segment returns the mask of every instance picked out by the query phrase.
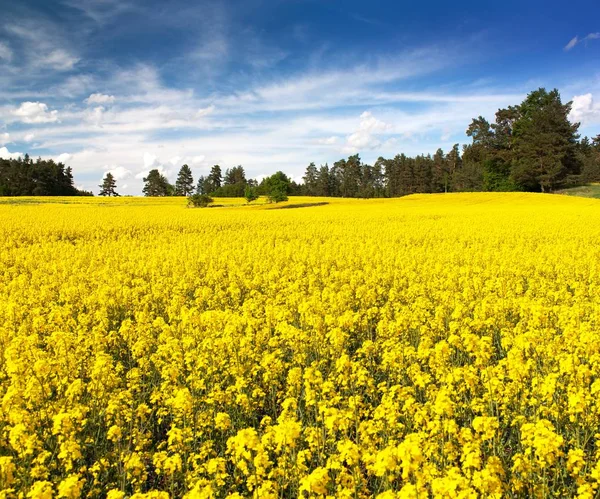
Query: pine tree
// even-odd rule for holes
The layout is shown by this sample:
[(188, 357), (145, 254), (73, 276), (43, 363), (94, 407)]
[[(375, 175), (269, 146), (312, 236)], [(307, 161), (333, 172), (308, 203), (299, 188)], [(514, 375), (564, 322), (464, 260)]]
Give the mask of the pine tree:
[(103, 183), (98, 186), (102, 189), (99, 194), (101, 196), (120, 196), (116, 191), (116, 180), (112, 174), (112, 173), (108, 172), (104, 178)]
[(581, 166), (577, 156), (577, 144), (579, 123), (571, 124), (568, 118), (571, 108), (571, 102), (563, 105), (558, 90), (547, 92), (543, 87), (530, 93), (519, 107), (519, 116), (514, 122), (511, 141), (514, 157), (512, 173), (515, 180), (528, 190), (553, 191), (570, 175), (578, 174)]
[(222, 173), (221, 169), (219, 165), (214, 165), (212, 168), (210, 173), (207, 177), (206, 182), (204, 187), (206, 191), (205, 193), (211, 193), (215, 191), (221, 187), (222, 183)]
[(145, 185), (143, 189), (144, 196), (154, 197), (159, 196), (165, 196), (169, 195), (170, 189), (170, 185), (166, 177), (159, 172), (158, 169), (152, 169), (148, 174), (148, 176), (143, 178)]
[(210, 193), (206, 190), (208, 181), (206, 177), (202, 176), (200, 176), (198, 180), (195, 193), (198, 194), (207, 194)]
[(179, 171), (175, 186), (175, 195), (180, 196), (189, 196), (193, 191), (193, 187), (194, 183), (191, 168), (186, 164), (184, 164)]
[(226, 170), (224, 181), (224, 185), (230, 185), (241, 184), (246, 185), (247, 182), (244, 169), (241, 165)]
[(318, 175), (319, 173), (316, 167), (314, 162), (311, 162), (306, 169), (305, 174), (303, 178), (305, 189), (305, 194), (309, 196), (317, 195), (318, 185)]

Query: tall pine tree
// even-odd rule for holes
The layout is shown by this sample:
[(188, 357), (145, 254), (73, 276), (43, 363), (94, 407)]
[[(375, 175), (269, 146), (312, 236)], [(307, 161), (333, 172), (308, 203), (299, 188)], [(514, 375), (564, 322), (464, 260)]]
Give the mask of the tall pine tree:
[(120, 196), (116, 191), (116, 180), (112, 174), (112, 173), (108, 172), (103, 179), (103, 183), (99, 186), (101, 190), (99, 194), (101, 196)]
[(192, 194), (194, 187), (194, 183), (191, 168), (185, 163), (180, 169), (176, 180), (175, 187), (175, 194), (178, 196), (188, 196)]

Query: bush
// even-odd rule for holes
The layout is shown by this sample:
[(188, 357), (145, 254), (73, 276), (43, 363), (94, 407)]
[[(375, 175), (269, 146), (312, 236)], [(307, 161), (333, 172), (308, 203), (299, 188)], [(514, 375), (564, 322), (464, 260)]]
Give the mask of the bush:
[(194, 194), (188, 197), (188, 207), (206, 207), (210, 204), (213, 203), (213, 199), (209, 196), (205, 194)]
[(288, 197), (284, 189), (280, 188), (275, 188), (269, 193), (268, 197), (268, 201), (277, 203), (287, 201)]
[(255, 200), (259, 198), (259, 196), (256, 188), (250, 186), (246, 186), (244, 193), (244, 196), (247, 202), (250, 203)]

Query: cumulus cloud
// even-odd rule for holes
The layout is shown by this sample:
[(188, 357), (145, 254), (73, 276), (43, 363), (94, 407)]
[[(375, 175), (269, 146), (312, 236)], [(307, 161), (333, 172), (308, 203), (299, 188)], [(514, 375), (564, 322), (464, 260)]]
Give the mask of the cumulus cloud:
[(357, 152), (357, 151), (365, 149), (371, 150), (375, 149), (381, 145), (381, 141), (374, 136), (367, 132), (360, 130), (348, 136), (347, 139), (346, 147), (344, 147), (343, 151), (349, 153)]
[(143, 156), (144, 168), (146, 169), (150, 169), (156, 166), (159, 166), (158, 158), (154, 155), (146, 152)]
[(0, 133), (0, 146), (3, 146), (9, 143), (10, 141), (10, 134), (8, 133)]
[(182, 157), (182, 156), (177, 155), (169, 159), (168, 163), (169, 163), (174, 167), (179, 167), (184, 164), (188, 164), (195, 165), (202, 163), (205, 159), (205, 155), (187, 156)]
[(35, 136), (35, 134), (33, 133), (29, 133), (25, 135), (23, 139), (26, 142), (31, 142), (34, 140)]
[(98, 93), (92, 93), (84, 102), (89, 105), (98, 104), (111, 104), (115, 102), (115, 98), (113, 95), (109, 95)]
[(577, 36), (571, 39), (567, 45), (564, 48), (565, 51), (569, 51), (579, 44), (588, 42), (588, 41), (600, 39), (600, 32), (596, 32), (594, 33), (590, 33), (581, 39)]
[(24, 102), (16, 109), (11, 113), (22, 122), (30, 124), (49, 123), (58, 121), (58, 112), (55, 110), (49, 112), (47, 104), (39, 102)]
[(392, 127), (391, 125), (384, 122), (375, 118), (370, 112), (366, 111), (360, 115), (360, 129), (374, 133), (375, 132), (382, 132), (390, 130)]
[(127, 178), (132, 175), (132, 171), (122, 166), (110, 166), (108, 165), (104, 167), (105, 171), (104, 177), (107, 173), (111, 173), (116, 180), (122, 180)]
[(72, 155), (68, 153), (63, 153), (61, 154), (55, 158), (55, 160), (57, 163), (61, 163), (66, 164), (72, 157)]
[(5, 62), (10, 62), (12, 59), (13, 54), (12, 51), (8, 45), (4, 42), (0, 42), (0, 60), (7, 61)]
[(165, 168), (165, 167), (156, 155), (146, 152), (145, 152), (143, 156), (144, 169), (135, 175), (135, 179), (142, 179), (147, 176), (150, 170), (156, 169), (164, 176), (168, 177), (171, 172), (171, 168)]
[(141, 180), (145, 177), (147, 177), (150, 171), (154, 169), (158, 170), (160, 174), (161, 174), (167, 177), (170, 170), (166, 170), (162, 165), (158, 165), (154, 168), (148, 169), (146, 169), (140, 172), (135, 175), (135, 179)]
[(574, 96), (572, 100), (572, 107), (569, 116), (569, 120), (573, 122), (580, 122), (586, 124), (600, 122), (600, 105), (594, 102), (593, 96), (590, 92), (586, 94)]
[(360, 116), (360, 122), (359, 129), (347, 137), (346, 145), (343, 149), (344, 152), (351, 153), (357, 152), (361, 150), (372, 150), (381, 146), (381, 142), (375, 135), (388, 132), (392, 129), (391, 125), (380, 120), (374, 117), (371, 112), (365, 111)]
[(97, 106), (90, 110), (88, 109), (85, 114), (85, 118), (88, 122), (93, 124), (96, 126), (100, 126), (103, 120), (105, 108), (102, 106)]
[(18, 158), (23, 156), (23, 153), (19, 152), (16, 152), (12, 153), (5, 147), (0, 147), (0, 158), (7, 159), (18, 159)]

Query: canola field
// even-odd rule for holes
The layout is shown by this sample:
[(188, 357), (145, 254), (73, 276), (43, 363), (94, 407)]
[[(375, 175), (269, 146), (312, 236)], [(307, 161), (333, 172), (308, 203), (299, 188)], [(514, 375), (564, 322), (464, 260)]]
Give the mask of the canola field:
[(220, 208), (187, 209), (183, 199), (4, 199), (0, 208), (0, 497), (13, 498), (315, 498), (598, 497), (600, 480), (600, 201), (553, 195), (476, 193), (414, 196), (389, 200), (292, 199), (281, 205), (236, 206), (231, 199)]

